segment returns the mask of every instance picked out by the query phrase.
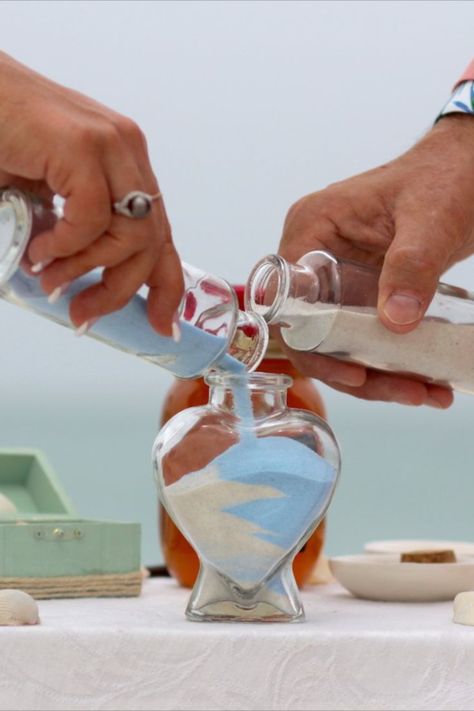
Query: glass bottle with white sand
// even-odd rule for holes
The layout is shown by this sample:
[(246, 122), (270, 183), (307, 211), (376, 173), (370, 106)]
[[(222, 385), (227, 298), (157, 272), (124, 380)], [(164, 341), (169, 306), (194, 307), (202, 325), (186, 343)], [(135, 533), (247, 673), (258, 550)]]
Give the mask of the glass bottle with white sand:
[(441, 282), (422, 322), (414, 331), (406, 334), (395, 334), (384, 327), (377, 314), (378, 286), (380, 271), (370, 266), (338, 258), (326, 251), (313, 251), (305, 255), (294, 265), (277, 255), (270, 255), (261, 260), (254, 268), (247, 283), (246, 308), (255, 314), (262, 316), (269, 325), (280, 327), (283, 340), (293, 350), (319, 353), (380, 370), (404, 375), (474, 394), (474, 293)]

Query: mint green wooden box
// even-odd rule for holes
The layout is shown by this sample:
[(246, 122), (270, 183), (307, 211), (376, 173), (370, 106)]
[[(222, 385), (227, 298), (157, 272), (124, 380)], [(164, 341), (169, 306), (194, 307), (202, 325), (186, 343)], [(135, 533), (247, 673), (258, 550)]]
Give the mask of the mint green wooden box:
[(140, 525), (136, 523), (123, 523), (80, 519), (46, 459), (40, 451), (32, 449), (0, 449), (0, 492), (15, 505), (17, 512), (0, 511), (0, 587), (20, 587), (37, 597), (116, 596), (139, 595), (142, 579), (140, 556)]

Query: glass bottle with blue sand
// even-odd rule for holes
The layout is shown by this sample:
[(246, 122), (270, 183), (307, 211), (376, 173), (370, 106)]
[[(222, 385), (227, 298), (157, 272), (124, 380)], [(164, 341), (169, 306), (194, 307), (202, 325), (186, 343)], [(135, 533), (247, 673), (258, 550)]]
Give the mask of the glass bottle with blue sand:
[[(212, 370), (233, 370), (241, 364), (249, 370), (257, 367), (264, 354), (268, 340), (267, 327), (262, 317), (240, 311), (235, 293), (225, 280), (184, 263), (182, 267), (185, 285), (185, 293), (179, 308), (181, 337), (178, 342), (157, 333), (148, 321), (146, 296), (138, 293), (120, 310), (103, 316), (91, 326), (86, 335), (122, 351), (139, 357), (163, 368), (181, 378), (196, 378)], [(52, 301), (42, 289), (39, 278), (26, 270), (26, 252), (29, 241), (37, 234), (52, 227), (61, 216), (61, 210), (57, 207), (46, 205), (32, 195), (11, 188), (0, 191), (0, 298), (69, 328), (73, 328), (69, 316), (70, 302), (76, 294), (101, 280), (101, 270), (94, 270), (74, 280), (57, 301)]]
[(200, 570), (185, 615), (194, 621), (295, 621), (303, 619), (304, 612), (292, 569), (293, 558), (325, 515), (335, 489), (340, 469), (340, 455), (336, 439), (326, 422), (312, 413), (287, 408), (286, 392), (292, 381), (286, 376), (264, 373), (242, 373), (213, 373), (206, 377), (211, 391), (208, 405), (184, 410), (169, 420), (159, 433), (153, 449), (154, 470), (160, 497), (169, 514), (197, 552), (200, 560)]

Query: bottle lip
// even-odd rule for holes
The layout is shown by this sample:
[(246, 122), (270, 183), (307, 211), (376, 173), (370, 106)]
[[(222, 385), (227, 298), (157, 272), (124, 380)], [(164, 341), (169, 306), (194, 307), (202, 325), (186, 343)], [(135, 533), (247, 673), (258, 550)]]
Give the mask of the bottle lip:
[[(273, 319), (288, 296), (290, 286), (289, 265), (283, 258), (276, 254), (270, 254), (259, 261), (253, 268), (246, 285), (244, 298), (246, 310), (259, 315), (270, 325)], [(263, 303), (263, 294), (268, 295), (269, 285), (272, 279), (276, 280), (271, 285), (271, 290), (274, 294), (273, 300), (269, 303)]]
[[(257, 366), (255, 364), (252, 369), (254, 369), (267, 359), (282, 360), (288, 360), (287, 355), (282, 350), (276, 339), (269, 334), (268, 335), (268, 340), (265, 351)], [(238, 300), (239, 308), (241, 311), (245, 311), (245, 292), (246, 288), (245, 284), (232, 284), (233, 288)]]
[(268, 389), (288, 389), (292, 384), (293, 380), (289, 375), (260, 372), (256, 372), (248, 373), (243, 371), (240, 373), (235, 373), (217, 372), (213, 371), (205, 376), (205, 381), (207, 385), (212, 386), (230, 387), (246, 384), (251, 390)]
[(6, 230), (5, 239), (0, 238), (0, 285), (8, 281), (17, 269), (25, 251), (31, 233), (32, 223), (32, 211), (31, 204), (23, 192), (15, 188), (7, 187), (0, 191), (0, 199), (3, 204), (1, 208), (6, 214), (2, 220), (1, 231)]

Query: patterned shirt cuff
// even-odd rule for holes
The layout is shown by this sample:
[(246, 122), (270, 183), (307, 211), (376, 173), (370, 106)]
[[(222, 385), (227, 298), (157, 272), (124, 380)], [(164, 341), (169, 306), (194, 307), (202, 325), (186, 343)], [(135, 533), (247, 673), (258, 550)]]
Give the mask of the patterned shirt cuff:
[(470, 80), (471, 81), (465, 81), (457, 86), (448, 102), (443, 108), (437, 118), (437, 120), (443, 116), (455, 113), (460, 113), (469, 114), (474, 116), (474, 81)]

